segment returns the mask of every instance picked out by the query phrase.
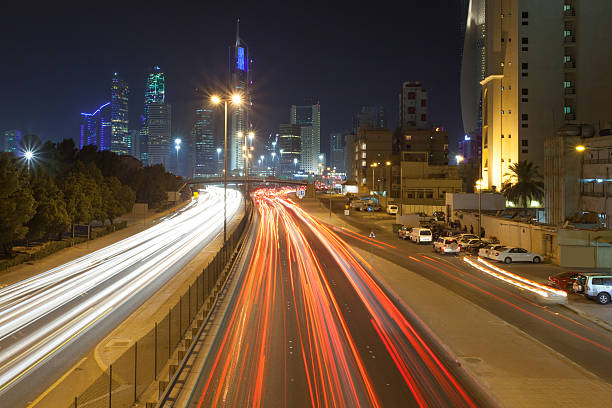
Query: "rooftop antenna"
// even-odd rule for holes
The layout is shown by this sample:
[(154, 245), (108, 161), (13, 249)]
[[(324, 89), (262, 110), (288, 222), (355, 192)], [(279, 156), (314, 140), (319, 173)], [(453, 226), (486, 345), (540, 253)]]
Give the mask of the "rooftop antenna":
[(238, 17), (237, 21), (236, 32), (236, 46), (238, 46), (240, 42), (239, 33), (239, 26), (240, 20)]

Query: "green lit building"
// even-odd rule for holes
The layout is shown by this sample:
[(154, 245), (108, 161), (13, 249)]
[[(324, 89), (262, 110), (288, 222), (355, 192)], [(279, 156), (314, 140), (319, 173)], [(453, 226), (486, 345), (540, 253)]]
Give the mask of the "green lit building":
[(111, 151), (121, 155), (126, 155), (131, 153), (132, 145), (128, 127), (128, 87), (127, 82), (122, 79), (115, 73), (112, 79), (111, 96)]

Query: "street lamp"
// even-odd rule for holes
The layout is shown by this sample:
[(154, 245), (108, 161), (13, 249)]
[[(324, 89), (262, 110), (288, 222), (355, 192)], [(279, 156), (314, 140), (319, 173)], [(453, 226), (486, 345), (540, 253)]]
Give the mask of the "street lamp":
[(576, 151), (580, 152), (584, 152), (586, 150), (586, 146), (582, 145), (577, 145), (575, 148)]
[(374, 174), (375, 168), (379, 165), (377, 164), (379, 163), (375, 162), (371, 164), (372, 172), (372, 191), (374, 191), (374, 182), (375, 184), (374, 178)]
[(461, 155), (456, 155), (455, 158), (457, 162), (457, 164), (459, 164), (465, 160), (463, 156)]
[(178, 139), (175, 139), (176, 160), (176, 170), (177, 174), (179, 170), (179, 152), (181, 144), (181, 142), (182, 142), (180, 138), (176, 138)]
[(297, 167), (298, 159), (296, 158), (293, 159), (294, 167), (294, 172), (297, 173)]
[[(272, 163), (273, 177), (277, 176), (276, 175), (276, 165), (275, 160), (276, 152), (273, 151), (271, 154), (272, 159)], [(274, 141), (273, 144), (274, 145), (275, 145)]]
[(221, 146), (216, 149), (217, 153), (217, 170), (219, 170), (219, 165), (220, 157), (219, 157), (222, 150)]
[(224, 145), (223, 149), (224, 153), (224, 214), (223, 218), (224, 232), (224, 244), (227, 240), (226, 204), (227, 202), (227, 115), (227, 111), (228, 101), (230, 101), (235, 105), (241, 105), (241, 98), (240, 94), (234, 93), (230, 98), (226, 98), (222, 99), (218, 96), (214, 95), (211, 97), (211, 101), (215, 106), (223, 102), (224, 106)]
[(28, 168), (28, 173), (30, 170), (30, 163), (33, 159), (34, 157), (34, 155), (33, 151), (29, 150), (28, 150), (24, 152), (24, 158), (26, 159)]

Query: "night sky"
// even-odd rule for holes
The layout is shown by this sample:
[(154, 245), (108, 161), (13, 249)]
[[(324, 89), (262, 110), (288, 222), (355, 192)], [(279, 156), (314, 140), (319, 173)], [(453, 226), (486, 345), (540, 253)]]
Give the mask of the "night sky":
[(28, 2), (28, 9), (4, 9), (0, 16), (1, 84), (0, 130), (15, 129), (37, 134), (44, 140), (78, 139), (80, 112), (91, 112), (110, 99), (110, 79), (115, 70), (128, 81), (130, 88), (130, 129), (136, 128), (143, 106), (145, 75), (153, 65), (159, 65), (167, 74), (167, 102), (173, 104), (173, 136), (188, 134), (192, 124), (193, 108), (198, 101), (193, 92), (195, 87), (213, 91), (222, 88), (227, 76), (228, 48), (235, 40), (236, 17), (240, 17), (241, 37), (248, 43), (254, 63), (254, 120), (257, 131), (267, 134), (275, 131), (279, 123), (289, 121), (289, 105), (302, 103), (305, 97), (315, 97), (321, 102), (322, 150), (328, 151), (328, 132), (350, 130), (352, 116), (363, 105), (384, 105), (390, 129), (397, 125), (397, 95), (403, 81), (420, 80), (429, 92), (429, 116), (433, 124), (445, 127), (451, 132), (451, 151), (462, 133), (459, 87), (462, 40), (460, 29), (462, 11), (458, 0), (404, 1), (400, 7), (387, 7), (392, 2), (335, 2), (331, 9), (327, 4), (286, 2), (281, 4), (258, 2), (245, 3), (209, 1), (183, 6), (183, 2), (166, 2), (155, 5), (125, 6), (126, 2), (98, 2), (80, 3), (80, 7), (45, 6), (35, 7)]

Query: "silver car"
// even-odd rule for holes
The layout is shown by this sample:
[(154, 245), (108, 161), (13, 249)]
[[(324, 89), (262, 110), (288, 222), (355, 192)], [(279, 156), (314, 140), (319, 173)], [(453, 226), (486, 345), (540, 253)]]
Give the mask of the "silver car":
[(610, 301), (612, 294), (612, 275), (587, 275), (584, 284), (584, 295), (589, 299), (596, 299), (601, 305), (606, 304)]

